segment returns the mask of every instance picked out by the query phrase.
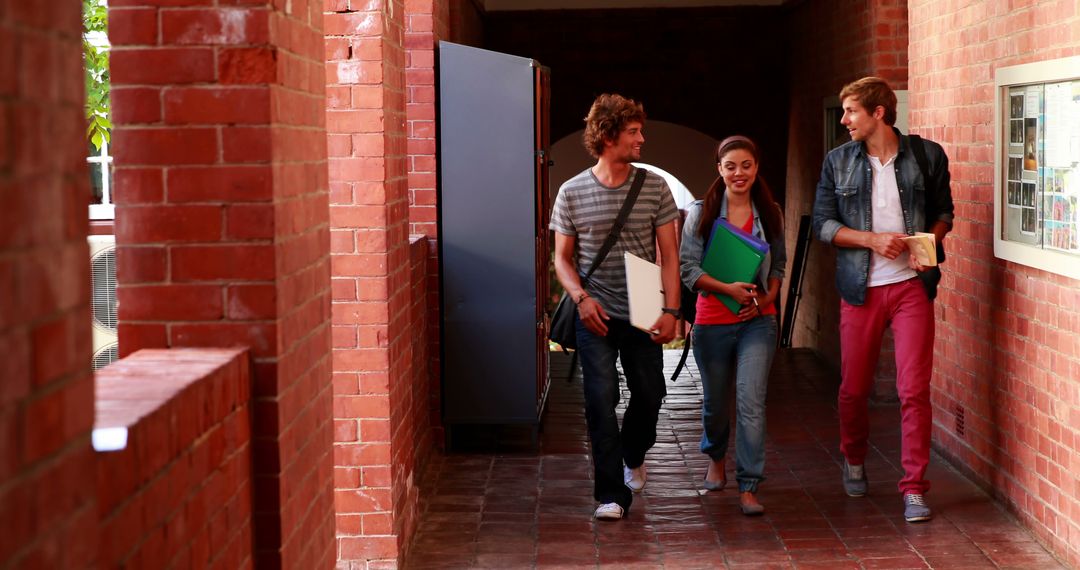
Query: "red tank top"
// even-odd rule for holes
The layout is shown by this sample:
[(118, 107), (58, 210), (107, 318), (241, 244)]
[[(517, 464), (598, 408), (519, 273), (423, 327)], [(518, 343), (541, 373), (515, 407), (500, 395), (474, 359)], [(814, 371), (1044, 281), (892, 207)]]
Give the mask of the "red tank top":
[[(712, 325), (735, 324), (741, 322), (736, 313), (733, 312), (714, 295), (699, 296), (696, 302), (696, 315), (695, 324)], [(776, 315), (775, 304), (763, 305), (760, 307), (762, 315)], [(753, 216), (749, 216), (747, 222), (740, 228), (748, 233), (753, 233)], [(759, 297), (766, 293), (759, 290)]]

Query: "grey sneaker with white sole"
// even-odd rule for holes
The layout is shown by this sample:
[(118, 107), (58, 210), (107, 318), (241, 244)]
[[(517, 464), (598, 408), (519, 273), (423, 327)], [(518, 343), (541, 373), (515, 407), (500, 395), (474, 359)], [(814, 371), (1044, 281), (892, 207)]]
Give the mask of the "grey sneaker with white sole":
[(905, 506), (904, 513), (905, 520), (910, 523), (929, 521), (932, 517), (932, 511), (926, 503), (923, 495), (915, 493), (904, 494), (904, 502)]

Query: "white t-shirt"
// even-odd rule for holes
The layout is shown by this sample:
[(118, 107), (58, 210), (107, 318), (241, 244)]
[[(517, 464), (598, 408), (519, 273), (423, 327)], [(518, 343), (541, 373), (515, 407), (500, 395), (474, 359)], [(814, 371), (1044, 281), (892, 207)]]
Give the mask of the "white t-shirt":
[[(906, 233), (895, 172), (895, 155), (883, 165), (877, 157), (869, 157), (873, 175), (872, 180), (872, 231)], [(881, 286), (908, 280), (916, 276), (916, 272), (909, 267), (909, 253), (905, 250), (892, 261), (872, 251), (868, 282), (869, 287)]]

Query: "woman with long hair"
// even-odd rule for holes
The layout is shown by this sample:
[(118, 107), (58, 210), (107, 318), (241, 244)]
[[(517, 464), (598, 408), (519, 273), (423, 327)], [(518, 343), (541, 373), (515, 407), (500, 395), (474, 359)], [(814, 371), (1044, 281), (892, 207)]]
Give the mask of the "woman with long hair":
[[(744, 515), (761, 515), (765, 510), (756, 497), (759, 483), (764, 480), (766, 387), (777, 340), (776, 301), (785, 272), (786, 254), (782, 213), (767, 183), (758, 173), (760, 155), (756, 144), (745, 136), (732, 136), (721, 141), (716, 154), (719, 175), (710, 187), (704, 199), (690, 204), (683, 230), (680, 254), (682, 280), (686, 286), (698, 293), (695, 324), (691, 338), (695, 359), (702, 375), (703, 395), (703, 432), (700, 448), (711, 460), (703, 483), (708, 491), (722, 490), (727, 484), (725, 462), (730, 432), (729, 405), (732, 379), (735, 383), (736, 411), (736, 478), (740, 495), (740, 509)], [(767, 242), (770, 247), (753, 282), (722, 282), (708, 275), (701, 267), (707, 243), (717, 218), (722, 218), (736, 227)], [(722, 303), (716, 294), (728, 295), (741, 305), (736, 313)]]

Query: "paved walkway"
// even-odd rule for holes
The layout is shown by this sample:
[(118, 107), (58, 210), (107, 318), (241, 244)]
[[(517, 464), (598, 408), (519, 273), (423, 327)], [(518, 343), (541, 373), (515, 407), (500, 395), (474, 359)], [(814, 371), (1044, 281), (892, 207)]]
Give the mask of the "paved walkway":
[[(871, 494), (861, 499), (848, 498), (841, 489), (835, 397), (837, 380), (805, 350), (793, 350), (779, 353), (769, 386), (767, 479), (757, 495), (768, 510), (763, 517), (749, 518), (738, 513), (733, 470), (733, 447), (729, 458), (728, 491), (706, 493), (701, 486), (708, 459), (699, 452), (701, 391), (695, 368), (668, 387), (669, 393), (661, 413), (658, 443), (647, 455), (649, 480), (644, 493), (636, 497), (629, 518), (613, 523), (594, 522), (591, 474), (579, 376), (569, 383), (564, 380), (568, 363), (561, 354), (553, 354), (553, 383), (538, 454), (528, 449), (529, 433), (523, 430), (486, 428), (473, 434), (477, 452), (433, 455), (421, 480), (422, 516), (405, 568), (820, 568), (824, 569), (973, 568), (1062, 568), (1017, 522), (974, 485), (935, 456), (928, 475), (934, 486), (927, 499), (937, 514), (932, 522), (915, 525), (905, 524), (896, 483), (899, 477), (898, 407), (883, 406), (872, 409), (872, 451), (867, 463)], [(677, 351), (665, 354), (669, 370), (677, 361)]]

